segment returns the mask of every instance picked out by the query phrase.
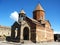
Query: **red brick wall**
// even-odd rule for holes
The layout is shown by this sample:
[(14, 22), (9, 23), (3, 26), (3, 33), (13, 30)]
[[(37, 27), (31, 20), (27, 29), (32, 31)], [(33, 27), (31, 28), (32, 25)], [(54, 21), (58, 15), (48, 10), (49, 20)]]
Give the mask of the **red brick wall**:
[(42, 11), (39, 10), (38, 11), (34, 11), (33, 14), (33, 18), (37, 20), (40, 20), (41, 16), (43, 20), (44, 19), (44, 15), (45, 15), (44, 11), (40, 10)]

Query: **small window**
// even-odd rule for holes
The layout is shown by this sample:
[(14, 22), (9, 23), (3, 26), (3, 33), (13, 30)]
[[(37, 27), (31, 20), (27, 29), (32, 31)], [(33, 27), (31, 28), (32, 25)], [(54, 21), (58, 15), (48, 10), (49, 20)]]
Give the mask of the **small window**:
[(45, 27), (45, 24), (42, 24), (43, 27)]

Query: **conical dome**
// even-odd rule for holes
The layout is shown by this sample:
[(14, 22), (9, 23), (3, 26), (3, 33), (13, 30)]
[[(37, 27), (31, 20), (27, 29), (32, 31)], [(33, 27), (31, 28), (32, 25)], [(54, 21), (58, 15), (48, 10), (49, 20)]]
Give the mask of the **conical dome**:
[(44, 10), (40, 4), (38, 4), (35, 10), (43, 10), (44, 12)]
[(25, 14), (25, 11), (23, 9), (19, 12)]

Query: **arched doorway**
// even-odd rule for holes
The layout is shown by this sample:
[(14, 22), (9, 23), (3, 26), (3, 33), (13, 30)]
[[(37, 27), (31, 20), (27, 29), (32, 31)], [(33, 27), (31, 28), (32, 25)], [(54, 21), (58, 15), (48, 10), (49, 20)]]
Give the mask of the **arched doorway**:
[(23, 31), (23, 40), (29, 40), (29, 28), (27, 27), (25, 27)]

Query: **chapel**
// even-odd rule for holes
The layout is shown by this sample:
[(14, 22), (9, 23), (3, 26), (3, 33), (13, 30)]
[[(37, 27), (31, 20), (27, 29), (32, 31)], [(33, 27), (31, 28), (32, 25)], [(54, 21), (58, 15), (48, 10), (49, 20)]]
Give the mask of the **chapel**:
[(11, 27), (11, 41), (22, 42), (27, 42), (25, 41), (30, 42), (35, 42), (33, 43), (40, 42), (49, 41), (53, 41), (54, 39), (53, 28), (52, 30), (51, 25), (48, 19), (47, 21), (45, 18), (45, 11), (41, 5), (42, 4), (38, 4), (35, 9), (34, 9), (32, 13), (33, 13), (33, 18), (31, 18), (27, 17), (27, 16), (24, 10), (22, 9), (19, 13), (19, 17), (18, 22), (15, 21)]

